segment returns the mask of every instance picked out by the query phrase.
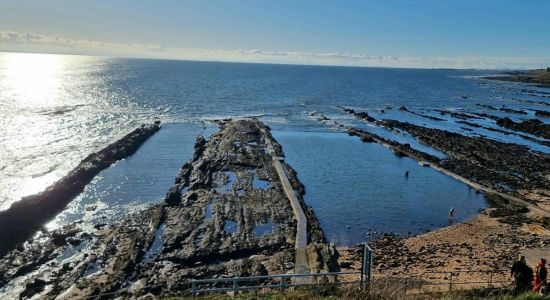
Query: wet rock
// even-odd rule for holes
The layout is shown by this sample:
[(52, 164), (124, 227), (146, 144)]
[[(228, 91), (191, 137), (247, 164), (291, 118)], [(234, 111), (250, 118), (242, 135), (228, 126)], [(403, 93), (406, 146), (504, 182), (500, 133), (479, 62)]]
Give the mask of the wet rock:
[(362, 119), (368, 122), (376, 122), (377, 120), (369, 115), (367, 112), (356, 112), (355, 110), (339, 106), (339, 108), (340, 108), (345, 112), (353, 115), (360, 119)]
[(496, 120), (497, 125), (506, 128), (518, 131), (522, 131), (538, 136), (548, 139), (550, 139), (550, 124), (547, 124), (537, 119), (532, 119), (521, 122), (515, 122), (508, 118), (500, 118)]
[(528, 113), (526, 112), (521, 110), (517, 110), (505, 107), (504, 105), (501, 107), (497, 108), (490, 105), (481, 104), (477, 103), (476, 105), (482, 107), (497, 111), (507, 112), (510, 113), (526, 115)]
[(165, 203), (170, 206), (174, 206), (179, 204), (181, 200), (181, 196), (180, 187), (178, 186), (174, 186), (171, 188), (170, 189), (165, 198)]
[(29, 298), (36, 294), (37, 294), (43, 291), (47, 283), (47, 282), (41, 279), (35, 279), (31, 282), (26, 284), (25, 289), (21, 294), (20, 297), (23, 298)]
[(69, 227), (64, 228), (61, 230), (54, 231), (51, 235), (51, 238), (54, 245), (59, 246), (63, 246), (67, 243), (67, 239), (75, 236), (79, 231), (79, 229), (73, 226), (69, 226)]
[[(163, 203), (155, 205), (112, 224), (99, 224), (89, 233), (78, 234), (66, 228), (49, 236), (37, 238), (20, 251), (14, 250), (0, 260), (0, 284), (4, 284), (18, 276), (27, 274), (45, 264), (49, 267), (33, 275), (31, 279), (51, 278), (51, 288), (43, 295), (47, 300), (63, 293), (66, 297), (85, 298), (121, 290), (124, 286), (132, 286), (121, 297), (137, 298), (147, 295), (165, 295), (169, 292), (186, 290), (189, 279), (288, 273), (294, 269), (296, 223), (292, 210), (273, 165), (272, 154), (266, 151), (268, 141), (272, 142), (274, 155), (283, 157), (282, 147), (273, 139), (267, 127), (257, 120), (240, 120), (236, 121), (219, 122), (221, 130), (210, 137), (208, 141), (198, 137), (193, 159), (184, 165)], [(338, 254), (334, 245), (328, 245), (312, 209), (303, 202), (304, 187), (291, 167), (283, 162), (283, 166), (308, 219), (308, 240), (317, 270), (339, 270), (336, 261)], [(254, 179), (269, 182), (269, 188), (254, 188)], [(27, 288), (29, 295), (40, 291), (41, 281)], [(274, 224), (270, 230), (257, 231), (261, 224)], [(86, 247), (77, 246), (86, 241)], [(16, 268), (13, 262), (20, 262)], [(59, 256), (67, 257), (58, 261)]]
[(463, 120), (475, 119), (479, 119), (483, 118), (475, 115), (462, 112), (445, 110), (437, 109), (433, 110), (437, 112), (438, 112), (442, 115), (450, 115), (451, 117)]
[(545, 117), (550, 117), (550, 111), (539, 110), (535, 110), (535, 114), (536, 116)]
[(307, 252), (311, 270), (311, 272), (315, 273), (324, 272), (336, 272), (340, 270), (340, 267), (337, 262), (338, 257), (338, 253), (334, 245), (334, 244), (317, 243), (313, 243), (308, 245)]
[(199, 135), (196, 139), (196, 141), (194, 147), (195, 152), (194, 155), (193, 160), (197, 160), (202, 154), (204, 150), (204, 146), (206, 145), (206, 139), (201, 135)]

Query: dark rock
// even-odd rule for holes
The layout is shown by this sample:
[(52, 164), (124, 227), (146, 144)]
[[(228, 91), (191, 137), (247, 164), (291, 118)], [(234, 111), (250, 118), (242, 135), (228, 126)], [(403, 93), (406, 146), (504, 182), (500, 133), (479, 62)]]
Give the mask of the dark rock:
[(514, 121), (508, 118), (500, 118), (496, 120), (497, 125), (506, 128), (514, 130), (526, 132), (531, 134), (545, 138), (550, 140), (550, 124), (543, 123), (541, 120), (535, 119), (526, 120), (520, 123)]
[(545, 117), (550, 117), (550, 111), (539, 110), (535, 110), (535, 114), (536, 116)]
[(176, 185), (171, 188), (170, 189), (165, 198), (165, 203), (170, 206), (174, 206), (179, 205), (179, 204), (181, 201), (181, 196), (180, 187)]
[(550, 189), (550, 184), (545, 177), (550, 166), (550, 156), (541, 152), (536, 152), (524, 146), (513, 144), (504, 143), (480, 137), (470, 137), (438, 129), (424, 127), (394, 120), (382, 120), (380, 124), (389, 128), (397, 128), (407, 131), (421, 142), (431, 146), (447, 154), (448, 158), (437, 163), (449, 170), (474, 181), (507, 192), (511, 189)]
[(29, 298), (38, 293), (42, 292), (46, 286), (47, 282), (41, 279), (35, 279), (35, 280), (31, 282), (26, 284), (25, 289), (21, 294), (20, 297), (23, 298)]
[(350, 268), (351, 266), (350, 262), (341, 262), (340, 265), (341, 268)]
[[(45, 299), (53, 299), (68, 290), (79, 290), (78, 298), (92, 298), (132, 285), (132, 289), (121, 294), (121, 298), (139, 298), (147, 294), (166, 295), (170, 292), (188, 289), (189, 279), (274, 274), (285, 274), (294, 268), (295, 253), (296, 221), (273, 164), (273, 158), (264, 150), (270, 140), (276, 156), (283, 156), (282, 148), (271, 135), (267, 127), (257, 120), (220, 121), (221, 131), (213, 134), (208, 141), (198, 137), (193, 159), (184, 165), (162, 204), (158, 204), (108, 225), (99, 224), (90, 232), (77, 235), (78, 231), (68, 228), (37, 238), (30, 244), (26, 243), (21, 251), (10, 251), (5, 258), (0, 258), (0, 285), (20, 276), (28, 274), (30, 280), (40, 279), (41, 274), (29, 273), (46, 264), (49, 273), (48, 291), (44, 292), (44, 282), (36, 281), (25, 290), (26, 295), (35, 295), (42, 291)], [(338, 271), (338, 253), (334, 245), (326, 243), (324, 235), (312, 210), (303, 201), (304, 188), (295, 171), (287, 163), (281, 162), (302, 206), (308, 222), (308, 250), (313, 268), (324, 271)], [(268, 232), (257, 232), (257, 225), (272, 223), (274, 227)], [(253, 179), (269, 182), (270, 188), (254, 188)], [(85, 240), (87, 245), (73, 249), (65, 244), (78, 245)], [(74, 255), (66, 260), (58, 257)]]

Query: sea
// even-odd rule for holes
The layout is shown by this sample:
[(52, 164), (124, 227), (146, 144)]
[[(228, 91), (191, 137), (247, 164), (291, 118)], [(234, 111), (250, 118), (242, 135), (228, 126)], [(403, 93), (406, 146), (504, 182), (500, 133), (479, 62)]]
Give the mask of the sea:
[[(162, 200), (182, 165), (192, 157), (195, 138), (200, 135), (207, 137), (218, 129), (212, 120), (223, 118), (257, 117), (271, 127), (273, 134), (283, 147), (287, 161), (297, 172), (306, 189), (305, 200), (307, 205), (312, 206), (329, 241), (344, 246), (370, 240), (376, 235), (389, 232), (405, 235), (416, 234), (448, 225), (447, 213), (451, 207), (455, 207), (458, 222), (468, 220), (488, 205), (483, 196), (463, 184), (432, 169), (423, 167), (411, 159), (397, 157), (389, 150), (377, 144), (368, 144), (346, 134), (345, 126), (358, 127), (401, 142), (410, 143), (412, 147), (443, 158), (444, 154), (416, 141), (405, 133), (393, 132), (364, 123), (343, 112), (340, 106), (366, 112), (377, 118), (397, 119), (425, 126), (524, 145), (535, 151), (550, 153), (550, 149), (536, 142), (537, 136), (526, 139), (512, 132), (502, 133), (458, 123), (449, 116), (439, 114), (437, 110), (479, 112), (508, 117), (517, 121), (534, 118), (536, 110), (550, 110), (550, 90), (530, 85), (484, 80), (479, 77), (499, 73), (494, 70), (407, 69), (263, 64), (112, 58), (67, 55), (0, 53), (0, 210), (4, 210), (24, 196), (40, 192), (65, 175), (90, 153), (97, 151), (144, 123), (151, 123), (156, 116), (162, 120), (163, 128), (143, 145), (136, 153), (101, 172), (68, 207), (45, 226), (50, 230), (75, 223), (85, 226), (111, 222)], [(522, 115), (494, 110), (478, 104), (524, 110), (528, 114)], [(487, 128), (500, 128), (489, 118), (474, 121)], [(436, 121), (398, 109), (404, 106), (410, 111), (445, 119)], [(550, 119), (538, 117), (545, 123)]]

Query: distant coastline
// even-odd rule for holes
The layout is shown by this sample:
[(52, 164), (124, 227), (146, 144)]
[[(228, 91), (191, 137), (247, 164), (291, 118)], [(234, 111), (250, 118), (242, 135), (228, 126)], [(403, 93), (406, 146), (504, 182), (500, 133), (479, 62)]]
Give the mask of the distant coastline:
[(546, 69), (540, 69), (521, 71), (512, 71), (504, 72), (502, 76), (489, 76), (483, 77), (484, 79), (504, 81), (508, 81), (526, 83), (535, 84), (542, 87), (550, 88), (550, 67)]

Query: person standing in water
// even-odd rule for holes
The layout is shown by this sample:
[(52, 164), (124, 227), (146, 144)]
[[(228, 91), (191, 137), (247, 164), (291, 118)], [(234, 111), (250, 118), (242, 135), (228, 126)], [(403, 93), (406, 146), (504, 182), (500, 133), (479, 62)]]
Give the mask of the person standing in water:
[(452, 225), (454, 222), (455, 215), (455, 211), (454, 207), (450, 207), (452, 208), (450, 209), (448, 217), (449, 217), (449, 225)]

